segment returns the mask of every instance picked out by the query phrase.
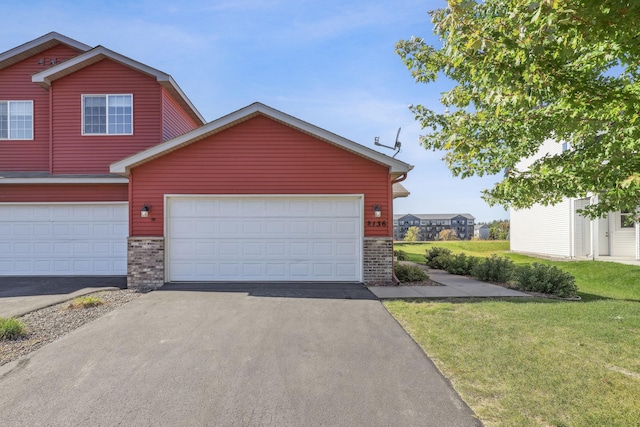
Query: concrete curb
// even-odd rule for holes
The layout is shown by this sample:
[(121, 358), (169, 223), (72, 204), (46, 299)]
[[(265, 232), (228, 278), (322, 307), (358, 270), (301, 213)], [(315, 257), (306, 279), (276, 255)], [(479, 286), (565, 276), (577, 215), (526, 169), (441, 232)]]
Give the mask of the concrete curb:
[[(114, 287), (88, 287), (66, 294), (48, 295), (26, 296), (4, 298), (3, 307), (0, 307), (0, 317), (6, 318), (23, 316), (29, 313), (74, 299), (74, 298), (102, 291), (111, 291), (120, 290), (120, 288)], [(10, 307), (4, 307), (7, 303)], [(16, 305), (13, 307), (10, 305)]]

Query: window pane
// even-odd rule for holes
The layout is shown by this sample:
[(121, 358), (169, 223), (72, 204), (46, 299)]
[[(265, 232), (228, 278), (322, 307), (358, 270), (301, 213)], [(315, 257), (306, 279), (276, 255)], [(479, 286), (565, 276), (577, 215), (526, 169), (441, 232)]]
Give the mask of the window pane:
[(84, 96), (84, 134), (102, 134), (106, 133), (106, 96)]
[(8, 139), (8, 102), (0, 102), (0, 139)]
[(111, 95), (108, 97), (109, 109), (109, 115), (108, 119), (109, 125), (109, 134), (124, 134), (131, 133), (132, 123), (132, 99), (131, 95)]
[(33, 133), (33, 105), (31, 101), (11, 101), (7, 103), (8, 107), (8, 129), (9, 139), (32, 139)]

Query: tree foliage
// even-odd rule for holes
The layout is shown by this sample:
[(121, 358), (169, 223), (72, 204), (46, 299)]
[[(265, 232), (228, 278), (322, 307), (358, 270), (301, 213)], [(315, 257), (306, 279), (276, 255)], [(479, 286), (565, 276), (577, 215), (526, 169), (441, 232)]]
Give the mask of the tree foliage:
[(438, 240), (448, 241), (453, 240), (459, 240), (458, 236), (455, 230), (449, 229), (442, 229), (438, 234)]
[(510, 235), (510, 220), (494, 220), (486, 224), (489, 228), (489, 235), (488, 240), (508, 240)]
[(407, 242), (414, 242), (419, 240), (420, 231), (419, 227), (415, 226), (411, 226), (413, 227), (409, 227), (407, 231), (403, 240)]
[[(398, 42), (395, 49), (418, 82), (429, 83), (445, 76), (457, 83), (452, 89), (442, 94), (441, 101), (448, 111), (441, 114), (423, 105), (411, 106), (416, 118), (427, 132), (420, 140), (426, 149), (444, 150), (446, 163), (455, 175), (463, 177), (504, 173), (504, 178), (492, 188), (484, 191), (483, 196), (488, 203), (526, 209), (536, 203), (554, 204), (566, 197), (598, 196), (598, 203), (587, 207), (585, 215), (600, 216), (609, 211), (636, 211), (640, 197), (640, 2), (636, 0), (448, 0), (448, 7), (430, 12), (435, 33), (443, 46), (433, 46), (416, 37)], [(562, 152), (542, 155), (527, 168), (518, 162), (537, 154), (546, 140), (566, 142), (571, 149)]]

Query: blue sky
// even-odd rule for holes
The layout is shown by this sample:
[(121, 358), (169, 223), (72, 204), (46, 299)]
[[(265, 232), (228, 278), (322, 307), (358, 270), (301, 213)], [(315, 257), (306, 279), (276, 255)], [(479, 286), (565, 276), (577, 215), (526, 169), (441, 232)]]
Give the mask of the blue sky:
[[(394, 201), (394, 213), (471, 213), (480, 221), (507, 218), (508, 214), (500, 207), (490, 208), (480, 197), (480, 190), (492, 186), (494, 178), (455, 179), (441, 160), (442, 153), (427, 151), (418, 144), (420, 129), (407, 106), (411, 104), (424, 104), (438, 110), (440, 93), (452, 86), (449, 81), (428, 85), (416, 84), (394, 51), (394, 42), (414, 35), (424, 37), (436, 43), (427, 11), (445, 5), (445, 0), (350, 0), (212, 0), (166, 1), (162, 0), (90, 2), (69, 0), (12, 2), (0, 0), (3, 10), (9, 11), (0, 29), (0, 53), (54, 30), (91, 46), (101, 45), (172, 75), (207, 121), (212, 120), (258, 101), (371, 148), (375, 137), (379, 136), (382, 143), (393, 145), (398, 127), (402, 127), (402, 151), (396, 158), (416, 166), (403, 185), (410, 190), (412, 196)], [(376, 148), (388, 155), (390, 150)]]

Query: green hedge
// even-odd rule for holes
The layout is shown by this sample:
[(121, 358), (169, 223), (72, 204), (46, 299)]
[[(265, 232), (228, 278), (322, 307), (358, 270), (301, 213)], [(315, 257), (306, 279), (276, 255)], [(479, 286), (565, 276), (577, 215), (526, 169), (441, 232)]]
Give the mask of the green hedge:
[(500, 283), (509, 283), (513, 277), (514, 267), (513, 261), (507, 258), (501, 257), (494, 254), (490, 257), (486, 258), (475, 267), (471, 275), (481, 281)]
[(418, 282), (426, 280), (429, 278), (428, 274), (419, 267), (414, 265), (403, 265), (395, 262), (394, 267), (394, 272), (396, 276), (400, 282)]
[(516, 268), (513, 275), (514, 283), (518, 289), (525, 291), (539, 292), (556, 295), (562, 297), (571, 297), (576, 296), (577, 290), (574, 277), (570, 274), (554, 266), (544, 264), (534, 263), (533, 264), (520, 266)]
[(446, 270), (447, 266), (449, 265), (452, 252), (450, 249), (436, 246), (426, 250), (426, 265), (434, 269), (439, 269)]
[(452, 274), (470, 276), (482, 281), (488, 282), (508, 284), (520, 290), (556, 295), (562, 297), (572, 297), (577, 295), (577, 289), (574, 276), (554, 266), (537, 263), (516, 267), (511, 259), (495, 255), (482, 259), (460, 253), (455, 255), (448, 248), (434, 247), (426, 251), (426, 264), (431, 268), (444, 270)]

